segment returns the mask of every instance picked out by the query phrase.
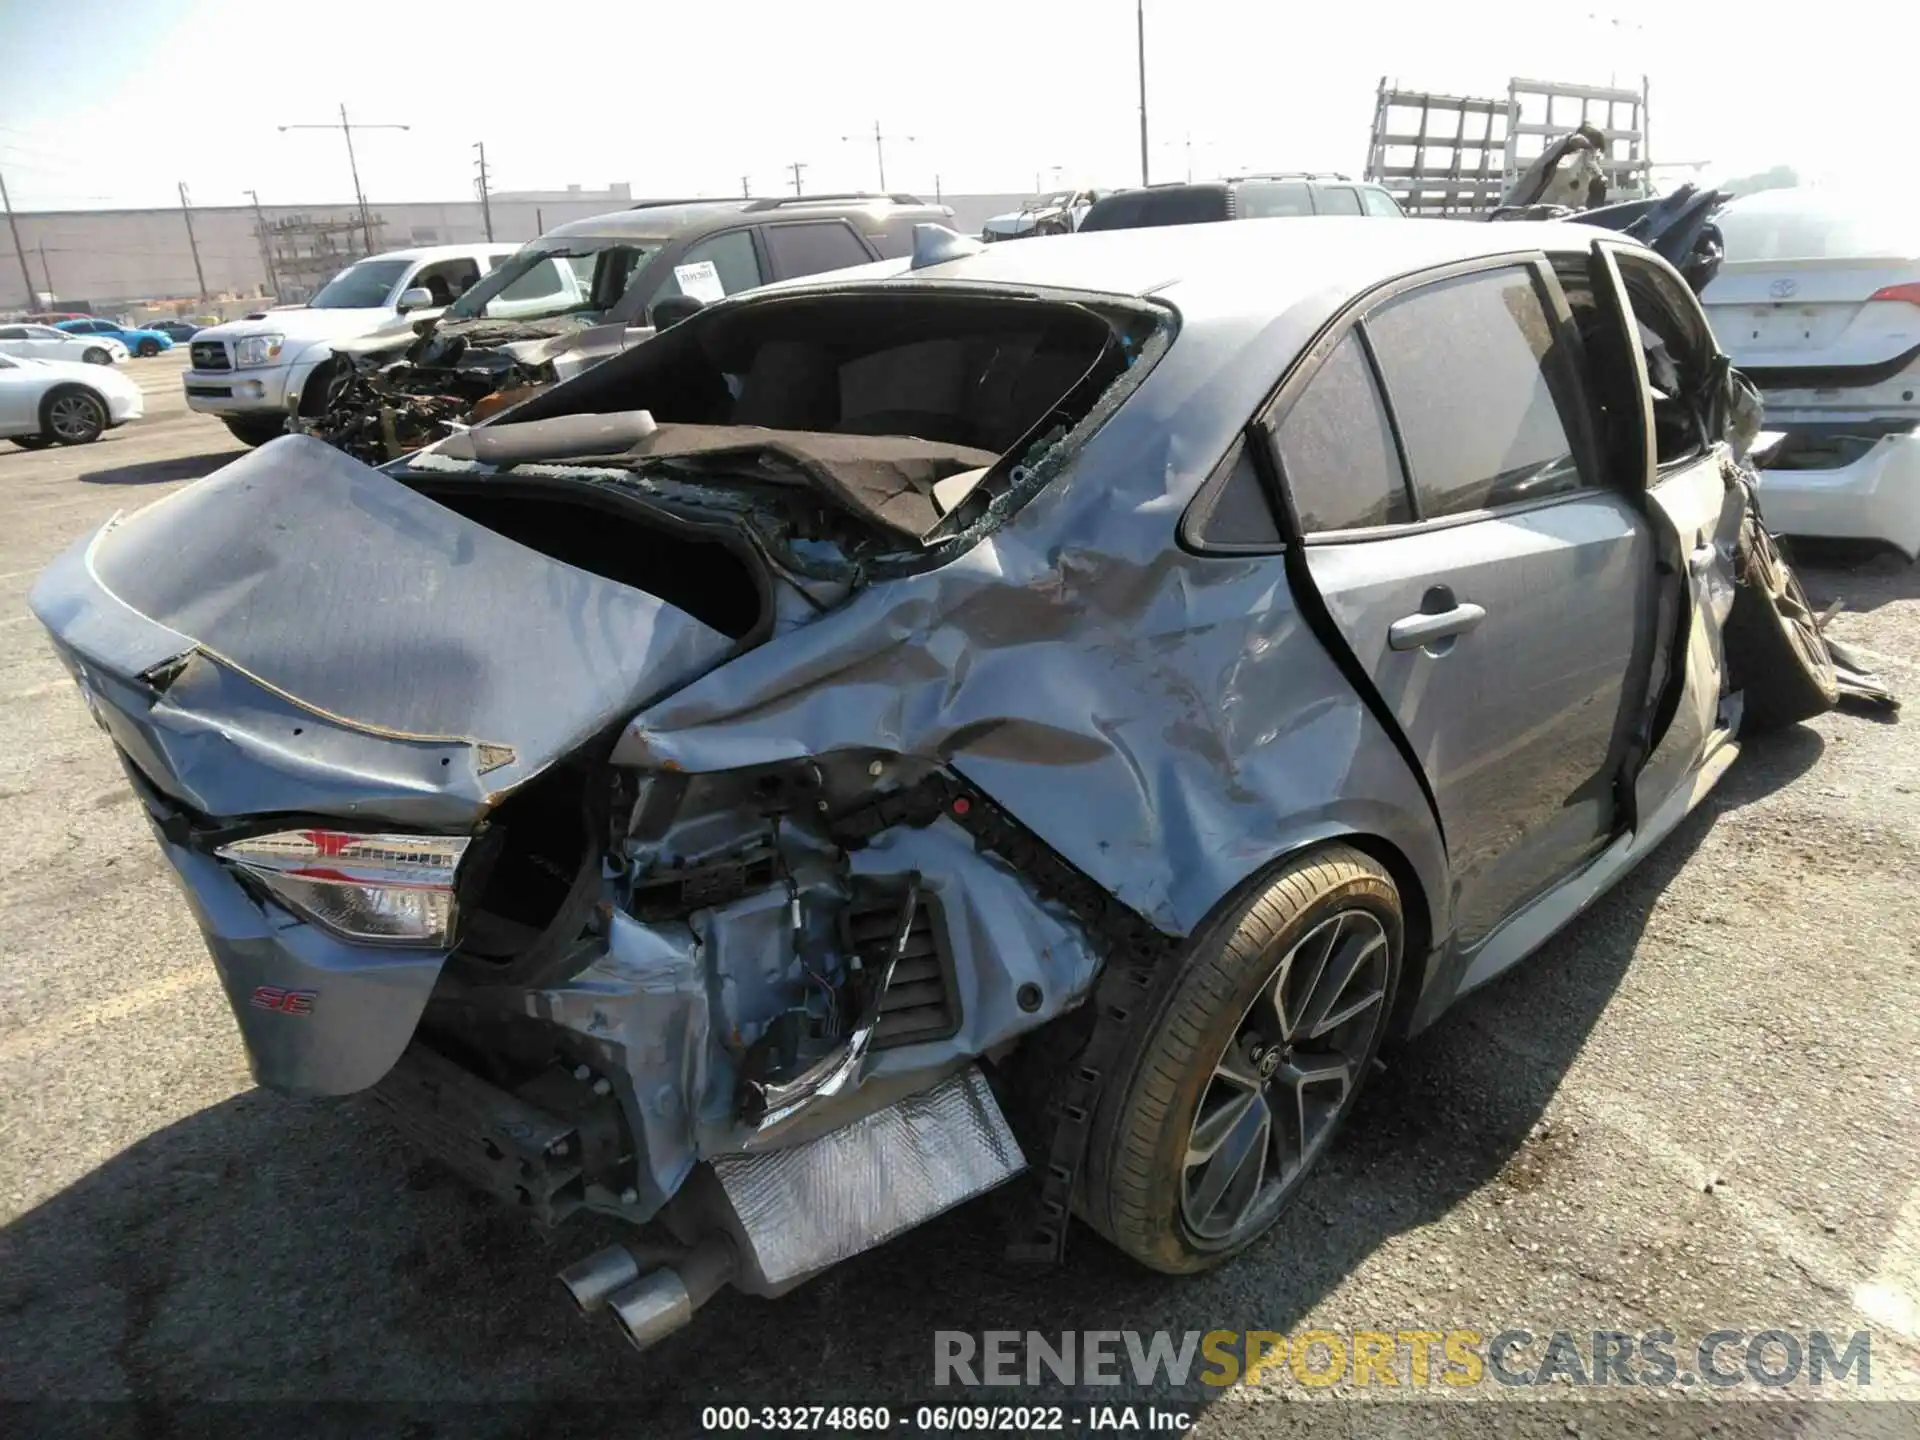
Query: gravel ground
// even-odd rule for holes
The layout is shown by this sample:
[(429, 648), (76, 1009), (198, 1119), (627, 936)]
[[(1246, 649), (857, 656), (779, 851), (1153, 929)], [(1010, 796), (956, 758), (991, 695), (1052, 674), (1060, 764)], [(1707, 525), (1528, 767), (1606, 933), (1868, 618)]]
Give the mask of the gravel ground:
[[(149, 418), (90, 447), (30, 454), (0, 445), (0, 790), (10, 828), (0, 865), (0, 1401), (141, 1401), (93, 1412), (63, 1404), (13, 1413), (17, 1430), (198, 1434), (221, 1415), (257, 1429), (281, 1412), (238, 1408), (174, 1415), (156, 1406), (189, 1401), (341, 1403), (302, 1427), (392, 1435), (570, 1433), (615, 1415), (652, 1434), (697, 1430), (701, 1405), (1064, 1400), (1069, 1429), (1091, 1428), (1090, 1401), (1185, 1412), (1203, 1434), (1916, 1434), (1920, 1408), (1807, 1402), (1808, 1395), (1920, 1399), (1920, 895), (1920, 752), (1901, 723), (1845, 712), (1753, 744), (1710, 800), (1586, 919), (1395, 1056), (1372, 1084), (1345, 1140), (1277, 1231), (1235, 1265), (1181, 1283), (1137, 1272), (1081, 1231), (1066, 1271), (1037, 1279), (1001, 1268), (995, 1205), (968, 1206), (773, 1303), (724, 1294), (670, 1346), (637, 1358), (607, 1324), (579, 1320), (551, 1276), (605, 1233), (533, 1234), (406, 1151), (359, 1102), (294, 1103), (254, 1090), (210, 965), (112, 759), (23, 605), (33, 575), (62, 547), (116, 510), (154, 500), (238, 453), (223, 427), (183, 410), (175, 355), (130, 365), (149, 391)], [(1308, 1391), (1281, 1365), (1253, 1385), (968, 1392), (932, 1388), (935, 1330), (1449, 1330), (1503, 1331), (1548, 1333), (1672, 1329), (1689, 1375), (1693, 1340), (1710, 1329), (1871, 1332), (1871, 1386), (1608, 1389), (1565, 1386), (1436, 1388)], [(1920, 692), (1920, 569), (1879, 560), (1805, 570), (1817, 603), (1846, 598), (1834, 632), (1871, 650), (1906, 693)]]

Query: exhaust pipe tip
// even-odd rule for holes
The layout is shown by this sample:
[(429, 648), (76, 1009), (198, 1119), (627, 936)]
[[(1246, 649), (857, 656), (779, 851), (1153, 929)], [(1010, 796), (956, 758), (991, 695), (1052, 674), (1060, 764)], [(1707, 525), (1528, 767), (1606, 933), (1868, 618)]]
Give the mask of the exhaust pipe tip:
[(635, 1350), (645, 1351), (687, 1325), (695, 1311), (695, 1303), (680, 1275), (671, 1269), (663, 1267), (619, 1289), (605, 1300)]
[(639, 1262), (626, 1248), (616, 1245), (594, 1252), (561, 1271), (558, 1278), (583, 1314), (590, 1314), (604, 1306), (615, 1293), (633, 1284), (640, 1276)]

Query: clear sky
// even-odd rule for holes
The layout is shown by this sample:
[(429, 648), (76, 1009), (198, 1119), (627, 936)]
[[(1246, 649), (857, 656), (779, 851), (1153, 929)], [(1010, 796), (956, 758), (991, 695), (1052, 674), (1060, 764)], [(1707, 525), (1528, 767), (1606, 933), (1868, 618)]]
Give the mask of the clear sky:
[[(355, 134), (361, 177), (370, 200), (449, 200), (471, 195), (473, 142), (484, 139), (497, 190), (631, 183), (636, 194), (737, 194), (744, 175), (759, 194), (790, 186), (787, 163), (803, 161), (809, 191), (875, 185), (874, 122), (885, 130), (888, 187), (952, 193), (1022, 191), (1039, 182), (1127, 183), (1139, 179), (1133, 0), (736, 0), (723, 4), (564, 0), (554, 6), (364, 0), (288, 5), (246, 0), (0, 0), (0, 167), (18, 209), (175, 204), (180, 180), (198, 203), (320, 203), (352, 198), (340, 133), (276, 129), (338, 116), (412, 127)], [(1602, 84), (1647, 73), (1655, 160), (1708, 162), (1705, 179), (1790, 164), (1807, 177), (1883, 176), (1906, 120), (1919, 21), (1901, 4), (1679, 4), (1672, 0), (1483, 0), (1476, 4), (1145, 0), (1154, 179), (1179, 179), (1192, 170), (1362, 168), (1377, 81), (1454, 94), (1503, 95), (1510, 75)]]

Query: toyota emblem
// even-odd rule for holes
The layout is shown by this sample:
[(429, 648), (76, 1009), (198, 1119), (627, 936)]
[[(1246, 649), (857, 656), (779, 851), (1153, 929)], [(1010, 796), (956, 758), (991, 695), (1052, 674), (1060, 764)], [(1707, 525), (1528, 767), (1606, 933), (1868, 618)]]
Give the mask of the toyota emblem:
[(1783, 300), (1794, 296), (1797, 292), (1799, 287), (1797, 281), (1791, 278), (1781, 278), (1772, 282), (1769, 287), (1769, 293), (1775, 299)]

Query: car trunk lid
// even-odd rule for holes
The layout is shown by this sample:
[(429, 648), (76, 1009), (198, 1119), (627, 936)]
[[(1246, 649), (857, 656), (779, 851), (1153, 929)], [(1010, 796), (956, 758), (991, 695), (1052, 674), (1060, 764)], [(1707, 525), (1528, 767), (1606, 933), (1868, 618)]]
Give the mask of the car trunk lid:
[(1920, 345), (1920, 304), (1871, 298), (1885, 288), (1920, 278), (1911, 261), (1870, 257), (1726, 261), (1703, 299), (1716, 335), (1743, 370), (1877, 367)]
[(29, 598), (102, 722), (146, 778), (178, 800), (215, 817), (287, 812), (369, 815), (430, 827), (469, 826), (504, 795), (650, 701), (716, 667), (742, 643), (645, 590), (551, 559), (308, 437), (285, 437), (81, 542), (45, 573)]

